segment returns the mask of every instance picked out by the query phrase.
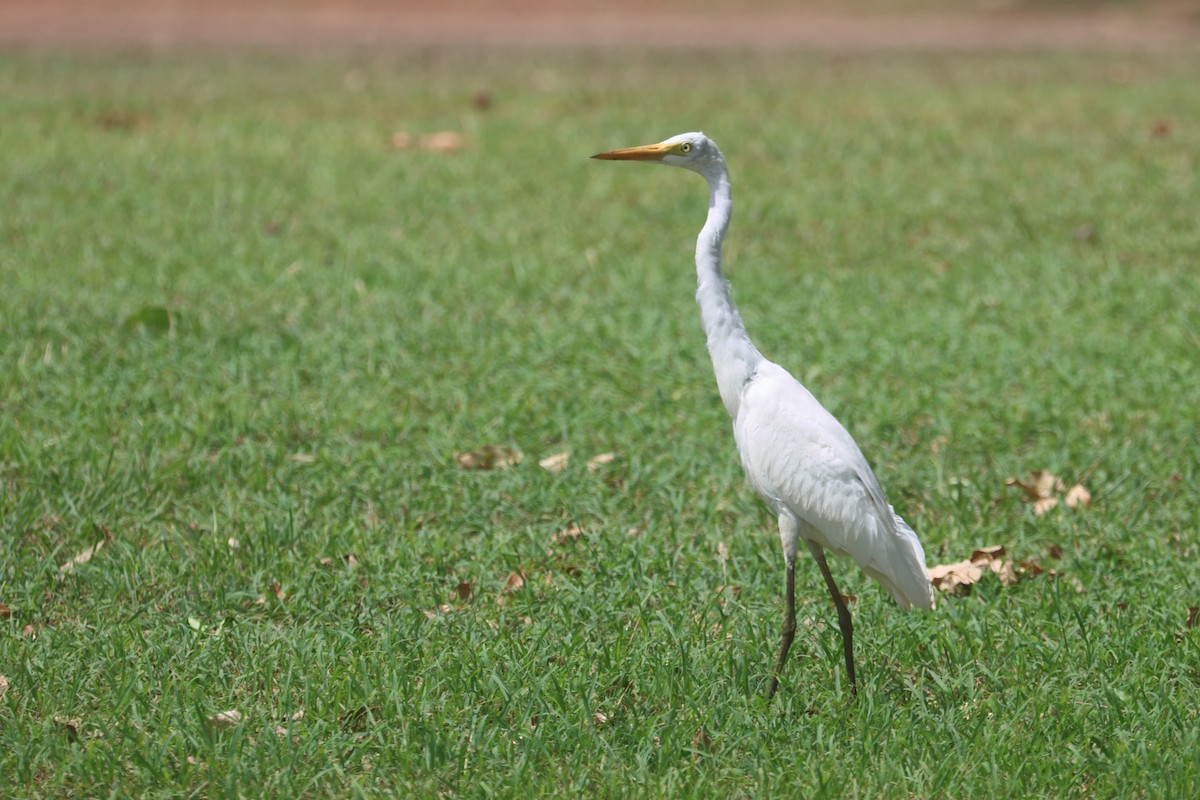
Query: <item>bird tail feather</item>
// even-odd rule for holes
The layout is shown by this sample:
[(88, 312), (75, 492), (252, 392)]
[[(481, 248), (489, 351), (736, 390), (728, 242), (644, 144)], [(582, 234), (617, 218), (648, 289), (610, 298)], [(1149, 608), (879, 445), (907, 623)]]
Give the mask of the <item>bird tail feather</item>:
[(889, 591), (902, 609), (932, 609), (935, 604), (933, 589), (928, 577), (923, 549), (913, 529), (888, 505), (894, 520), (894, 535), (881, 537), (889, 552), (874, 564), (863, 568)]

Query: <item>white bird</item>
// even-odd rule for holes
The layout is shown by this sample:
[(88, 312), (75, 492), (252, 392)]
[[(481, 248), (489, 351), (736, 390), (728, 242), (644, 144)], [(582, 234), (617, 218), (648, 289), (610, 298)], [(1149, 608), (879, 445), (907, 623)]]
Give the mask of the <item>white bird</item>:
[(687, 168), (705, 177), (710, 189), (708, 216), (696, 243), (697, 298), (720, 396), (733, 420), (734, 437), (748, 481), (777, 517), (786, 573), (786, 607), (779, 649), (767, 697), (773, 697), (795, 633), (795, 563), (799, 542), (803, 540), (816, 560), (837, 611), (851, 691), (856, 692), (851, 615), (829, 569), (824, 550), (853, 558), (863, 571), (880, 583), (904, 610), (933, 608), (934, 596), (926, 571), (923, 548), (914, 532), (889, 505), (865, 457), (847, 430), (784, 368), (766, 359), (749, 339), (721, 270), (721, 250), (732, 212), (729, 172), (717, 144), (700, 132), (677, 135), (659, 143), (608, 151), (592, 157), (607, 160), (645, 161)]

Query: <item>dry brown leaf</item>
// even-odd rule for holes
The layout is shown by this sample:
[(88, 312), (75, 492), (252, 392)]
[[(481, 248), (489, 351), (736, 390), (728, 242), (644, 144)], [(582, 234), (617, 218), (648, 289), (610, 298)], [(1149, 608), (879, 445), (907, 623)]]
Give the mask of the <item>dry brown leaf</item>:
[(282, 590), (281, 583), (275, 582), (270, 585), (269, 590), (279, 601), (284, 601), (288, 595)]
[(294, 453), (291, 457), (291, 461), (298, 463), (314, 463), (316, 460), (316, 455), (305, 453)]
[[(936, 565), (926, 570), (934, 587), (944, 592), (954, 593), (961, 587), (969, 586), (979, 581), (985, 572), (996, 574), (1002, 586), (1010, 586), (1016, 583), (1019, 578), (1016, 567), (1012, 562), (1003, 558), (1006, 554), (1005, 546), (994, 545), (979, 548), (973, 551), (968, 559), (950, 564)], [(1037, 567), (1038, 573), (1042, 569)]]
[[(1068, 490), (1064, 482), (1056, 474), (1046, 471), (1031, 471), (1025, 480), (1010, 478), (1005, 481), (1005, 486), (1016, 486), (1024, 493), (1026, 500), (1032, 504), (1035, 515), (1042, 516), (1059, 504), (1059, 495), (1065, 493), (1064, 501), (1069, 508), (1085, 507), (1090, 503), (1091, 495), (1081, 482), (1077, 483)], [(1090, 467), (1085, 473), (1085, 477), (1092, 472)]]
[(946, 592), (952, 592), (959, 586), (966, 586), (975, 583), (982, 577), (983, 569), (969, 560), (964, 560), (949, 564), (936, 565), (927, 570), (929, 578), (934, 587)]
[(0, 603), (0, 620), (4, 620), (8, 619), (12, 616), (12, 612), (10, 607), (3, 603)]
[(3, 699), (9, 688), (9, 681), (6, 676), (0, 674), (0, 700), (4, 700)]
[(691, 746), (694, 751), (709, 752), (712, 746), (712, 740), (705, 728), (701, 726), (694, 735), (691, 742)]
[(466, 601), (471, 601), (474, 597), (474, 590), (472, 584), (464, 581), (456, 585), (455, 592), (459, 600)]
[(36, 627), (32, 624), (26, 624), (22, 629), (21, 633), (24, 637), (32, 639), (36, 639)]
[(439, 131), (421, 137), (419, 143), (421, 149), (432, 152), (443, 153), (448, 153), (460, 150), (465, 146), (466, 142), (465, 136), (461, 133), (453, 131)]
[(593, 456), (587, 463), (587, 471), (594, 472), (602, 466), (613, 462), (616, 457), (614, 453), (610, 452), (606, 452)]
[(581, 538), (583, 534), (583, 530), (577, 526), (571, 526), (552, 535), (551, 540), (552, 544), (559, 545), (567, 541)]
[(69, 718), (56, 715), (53, 718), (53, 722), (60, 727), (64, 729), (70, 742), (75, 743), (78, 739), (79, 729), (82, 724), (81, 718)]
[(496, 600), (498, 606), (506, 606), (510, 595), (522, 589), (525, 585), (528, 579), (527, 575), (522, 568), (518, 567), (516, 571), (512, 572), (508, 577), (504, 588)]
[(512, 448), (502, 445), (493, 444), (484, 446), (472, 451), (454, 454), (459, 468), (470, 470), (481, 470), (504, 469), (519, 463), (523, 458), (523, 454)]
[(487, 110), (492, 106), (493, 100), (493, 95), (488, 89), (478, 89), (472, 94), (471, 103), (473, 107), (479, 110)]
[(1200, 617), (1200, 607), (1196, 606), (1192, 606), (1188, 608), (1188, 613), (1185, 624), (1186, 628), (1193, 629)]
[(1069, 508), (1084, 507), (1090, 506), (1091, 498), (1091, 494), (1081, 483), (1077, 483), (1068, 490), (1065, 497), (1065, 503)]
[(1045, 497), (1037, 499), (1033, 504), (1033, 510), (1036, 515), (1041, 516), (1058, 505), (1058, 499), (1054, 497)]
[(239, 711), (233, 710), (229, 710), (214, 714), (207, 718), (207, 722), (214, 728), (227, 728), (235, 726), (242, 721), (243, 716)]
[(542, 468), (552, 473), (561, 473), (567, 468), (569, 461), (569, 451), (564, 451), (549, 456), (540, 460), (538, 465)]
[(607, 723), (610, 718), (609, 715), (602, 711), (595, 711), (592, 718), (595, 727), (599, 727)]
[(1006, 548), (1002, 545), (995, 545), (978, 548), (970, 553), (969, 560), (973, 563), (980, 563), (986, 561), (1001, 558), (1007, 553)]
[(70, 560), (61, 565), (59, 569), (61, 574), (67, 574), (73, 571), (76, 567), (87, 563), (103, 548), (108, 539), (101, 539), (92, 546), (82, 551), (76, 555)]

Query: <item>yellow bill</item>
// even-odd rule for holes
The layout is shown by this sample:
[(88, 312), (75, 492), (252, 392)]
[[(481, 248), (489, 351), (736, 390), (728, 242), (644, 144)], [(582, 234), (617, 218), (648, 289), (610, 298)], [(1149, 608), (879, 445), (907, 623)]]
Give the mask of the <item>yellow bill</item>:
[(657, 143), (653, 144), (611, 150), (594, 155), (591, 158), (606, 160), (655, 161), (661, 161), (664, 157), (672, 152), (676, 146), (675, 144)]

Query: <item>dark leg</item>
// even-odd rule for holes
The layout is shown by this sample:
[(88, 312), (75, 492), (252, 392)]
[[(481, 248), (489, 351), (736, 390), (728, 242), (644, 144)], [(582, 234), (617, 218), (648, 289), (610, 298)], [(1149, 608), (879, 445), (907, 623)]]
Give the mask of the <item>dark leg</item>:
[(777, 657), (773, 676), (766, 694), (767, 699), (771, 699), (778, 689), (779, 681), (779, 676), (786, 662), (787, 656), (794, 639), (796, 626), (795, 601), (795, 563), (794, 558), (786, 563), (786, 605), (779, 651)]
[(838, 613), (839, 624), (842, 634), (846, 667), (853, 695), (857, 693), (852, 641), (853, 628), (851, 615), (829, 569), (822, 547), (816, 543), (809, 541), (809, 547), (817, 561)]

